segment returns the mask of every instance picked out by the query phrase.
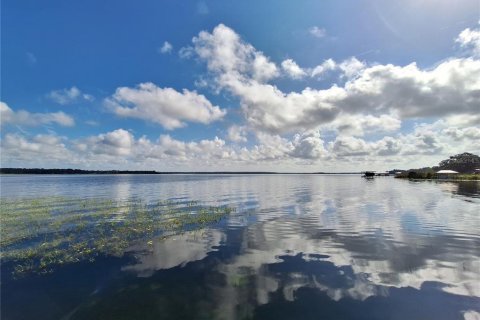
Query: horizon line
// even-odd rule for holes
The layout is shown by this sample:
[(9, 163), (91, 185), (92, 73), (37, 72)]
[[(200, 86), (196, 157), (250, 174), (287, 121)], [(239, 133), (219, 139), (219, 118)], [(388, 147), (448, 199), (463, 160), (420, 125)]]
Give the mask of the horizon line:
[(284, 172), (278, 171), (228, 171), (224, 170), (218, 171), (168, 171), (146, 170), (120, 170), (116, 169), (94, 170), (84, 169), (62, 168), (7, 168), (2, 167), (0, 170), (0, 174), (361, 174), (367, 171), (371, 171), (373, 170), (355, 171), (327, 172), (323, 171), (309, 172), (302, 172), (288, 171)]

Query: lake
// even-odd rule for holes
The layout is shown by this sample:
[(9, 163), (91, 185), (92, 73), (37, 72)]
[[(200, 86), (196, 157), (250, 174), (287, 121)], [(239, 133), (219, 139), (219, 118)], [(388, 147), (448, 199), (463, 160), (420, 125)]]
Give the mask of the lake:
[(368, 180), (356, 175), (212, 175), (1, 175), (2, 224), (1, 319), (14, 319), (480, 319), (480, 182), (419, 182), (383, 177)]

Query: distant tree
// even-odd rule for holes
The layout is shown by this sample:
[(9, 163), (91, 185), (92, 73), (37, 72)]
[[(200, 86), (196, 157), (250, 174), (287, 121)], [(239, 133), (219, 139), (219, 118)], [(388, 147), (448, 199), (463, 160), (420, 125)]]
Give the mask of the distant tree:
[(448, 159), (444, 160), (439, 163), (439, 170), (452, 170), (457, 171), (461, 173), (473, 173), (476, 169), (480, 168), (480, 157), (474, 154), (465, 152), (466, 153), (459, 154), (452, 156)]
[(410, 179), (414, 179), (418, 178), (418, 173), (414, 171), (409, 171), (408, 174), (408, 178)]

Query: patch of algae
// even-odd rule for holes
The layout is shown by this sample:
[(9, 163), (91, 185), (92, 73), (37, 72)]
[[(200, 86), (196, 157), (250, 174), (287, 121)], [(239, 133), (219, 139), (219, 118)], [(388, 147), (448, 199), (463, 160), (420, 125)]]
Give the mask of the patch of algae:
[(148, 203), (135, 199), (124, 202), (105, 199), (80, 199), (55, 197), (33, 199), (5, 200), (0, 201), (1, 226), (0, 233), (1, 262), (14, 261), (14, 275), (18, 277), (30, 273), (49, 273), (59, 266), (84, 261), (94, 261), (97, 256), (122, 256), (133, 245), (142, 241), (151, 246), (153, 238), (166, 237), (188, 230), (201, 229), (220, 220), (236, 210), (232, 208), (223, 206), (201, 206), (198, 201), (185, 202), (163, 201)]

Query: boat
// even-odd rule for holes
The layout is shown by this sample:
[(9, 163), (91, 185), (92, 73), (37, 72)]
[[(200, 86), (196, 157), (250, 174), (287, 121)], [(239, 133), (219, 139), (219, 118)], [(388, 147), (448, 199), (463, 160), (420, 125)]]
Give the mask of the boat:
[(363, 172), (363, 173), (362, 177), (367, 178), (373, 178), (375, 176), (375, 172), (373, 171), (367, 171)]

